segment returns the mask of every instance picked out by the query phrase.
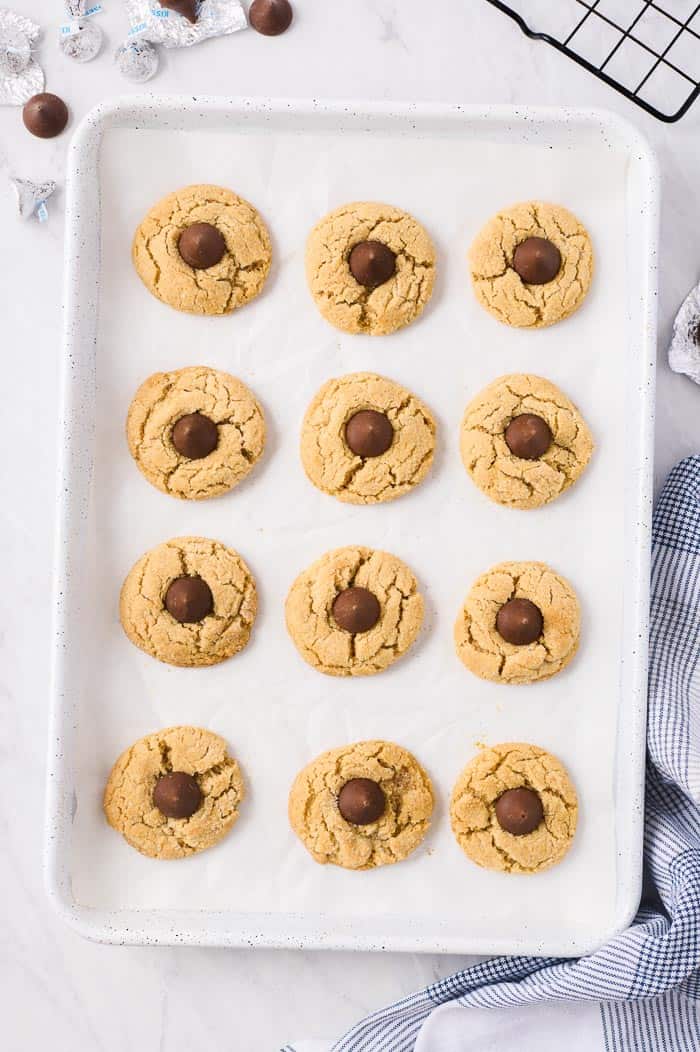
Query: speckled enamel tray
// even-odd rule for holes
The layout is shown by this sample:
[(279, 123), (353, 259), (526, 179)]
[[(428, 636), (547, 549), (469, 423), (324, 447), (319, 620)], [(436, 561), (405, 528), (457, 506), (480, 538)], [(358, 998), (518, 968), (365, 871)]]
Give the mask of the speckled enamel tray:
[[(63, 401), (46, 857), (46, 887), (60, 914), (83, 935), (109, 942), (570, 955), (589, 952), (630, 922), (640, 896), (659, 175), (648, 146), (632, 127), (607, 113), (457, 106), (314, 103), (148, 97), (103, 103), (76, 130), (68, 161)], [(404, 863), (361, 874), (315, 865), (291, 832), (286, 817), (287, 791), (297, 770), (324, 748), (371, 736), (393, 739), (413, 751), (433, 776), (437, 800), (433, 827), (423, 845)], [(251, 386), (265, 409), (269, 437), (265, 458), (235, 493), (206, 502), (176, 502), (149, 486), (130, 460), (124, 435), (125, 411), (138, 384), (151, 372), (200, 363), (228, 369)], [(238, 826), (217, 848), (180, 862), (161, 863), (138, 856), (103, 820), (100, 797), (111, 763), (122, 749), (146, 733), (177, 723), (198, 723), (222, 734), (241, 763), (249, 790)], [(169, 537), (194, 533), (216, 537), (239, 550), (256, 575), (262, 604), (251, 643), (239, 656), (210, 670), (164, 667), (132, 646), (119, 627), (117, 599), (122, 579), (140, 553)], [(420, 643), (388, 672), (359, 681), (330, 680), (304, 665), (284, 631), (283, 600), (296, 573), (328, 549), (349, 542), (387, 548), (413, 567), (426, 600), (427, 620)], [(257, 300), (227, 319), (191, 317), (175, 313), (148, 294), (130, 266), (130, 238), (146, 210), (165, 193), (191, 182), (219, 182), (257, 205), (272, 231), (275, 262), (267, 288)], [(325, 379), (359, 369), (377, 371), (407, 385), (431, 406), (439, 423), (439, 451), (431, 474), (415, 492), (389, 504), (365, 508), (340, 504), (313, 489), (298, 462), (298, 433), (305, 406)], [(433, 299), (420, 321), (392, 337), (348, 337), (320, 318), (304, 285), (303, 256), (307, 231), (328, 209), (353, 199), (387, 200), (417, 215), (435, 239), (440, 269)], [(491, 504), (468, 480), (459, 458), (459, 423), (466, 402), (491, 379), (509, 371), (535, 371), (553, 380), (578, 404), (597, 441), (592, 463), (574, 488), (547, 508), (521, 513)], [(532, 741), (561, 756), (576, 783), (581, 803), (577, 840), (564, 862), (537, 877), (523, 878), (483, 871), (464, 858), (450, 832), (447, 805), (454, 779), (481, 742)], [(504, 328), (479, 307), (469, 285), (465, 256), (472, 237), (494, 211), (527, 197), (561, 202), (581, 217), (594, 239), (597, 273), (587, 302), (570, 320), (537, 333)], [(574, 583), (584, 611), (581, 649), (569, 668), (551, 680), (528, 688), (484, 683), (467, 672), (454, 655), (451, 626), (470, 583), (482, 570), (503, 559), (544, 559)]]

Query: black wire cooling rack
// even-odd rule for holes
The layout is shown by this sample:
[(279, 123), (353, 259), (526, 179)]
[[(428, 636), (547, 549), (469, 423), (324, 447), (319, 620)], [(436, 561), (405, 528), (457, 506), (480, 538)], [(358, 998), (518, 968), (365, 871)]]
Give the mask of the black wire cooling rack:
[(670, 123), (678, 120), (684, 115), (700, 93), (700, 2), (696, 0), (535, 0), (515, 0), (510, 4), (497, 0), (486, 1), (511, 17), (529, 38), (546, 42), (573, 60), (659, 120)]

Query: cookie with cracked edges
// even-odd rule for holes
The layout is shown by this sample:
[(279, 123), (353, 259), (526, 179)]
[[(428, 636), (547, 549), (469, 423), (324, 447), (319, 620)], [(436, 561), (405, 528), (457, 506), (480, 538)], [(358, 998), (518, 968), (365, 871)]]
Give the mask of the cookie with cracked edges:
[(141, 472), (149, 482), (164, 493), (186, 500), (202, 500), (222, 494), (234, 488), (248, 475), (262, 454), (265, 442), (265, 422), (262, 409), (254, 395), (242, 381), (225, 372), (204, 366), (193, 366), (173, 371), (153, 374), (141, 384), (129, 407), (126, 429), (130, 452)]
[[(436, 425), (429, 408), (408, 389), (386, 378), (373, 373), (354, 373), (329, 380), (319, 390), (308, 407), (302, 426), (301, 439), (301, 457), (306, 475), (317, 488), (343, 502), (358, 504), (376, 504), (400, 497), (418, 485), (429, 472), (434, 457)], [(375, 415), (388, 431), (386, 439), (372, 449), (372, 442), (383, 437), (366, 426), (365, 433), (354, 437), (349, 428), (369, 415)]]
[[(457, 617), (454, 628), (456, 654), (468, 670), (483, 679), (509, 685), (523, 685), (550, 678), (564, 669), (576, 654), (580, 637), (580, 605), (573, 586), (543, 562), (502, 562), (490, 568), (474, 582)], [(509, 607), (511, 632), (499, 625), (501, 610), (514, 601), (518, 605)], [(517, 634), (528, 630), (527, 617), (534, 614), (533, 605), (539, 612), (539, 622), (530, 636)], [(522, 600), (529, 604), (522, 613)], [(511, 638), (504, 638), (503, 631)]]
[[(395, 206), (373, 202), (354, 202), (337, 208), (322, 218), (309, 234), (306, 252), (306, 277), (311, 294), (322, 316), (336, 328), (350, 334), (387, 335), (413, 322), (420, 316), (432, 295), (436, 264), (435, 249), (427, 232), (413, 216)], [(351, 255), (358, 246), (378, 246), (388, 259), (386, 269), (372, 269), (371, 264), (351, 269)]]
[[(428, 831), (434, 804), (434, 794), (430, 777), (412, 754), (393, 742), (376, 740), (358, 742), (322, 753), (297, 775), (291, 788), (288, 807), (289, 820), (292, 828), (317, 863), (337, 865), (352, 870), (366, 870), (402, 861), (418, 847)], [(344, 802), (349, 790), (351, 799)]]
[[(132, 258), (137, 273), (148, 290), (158, 299), (179, 311), (203, 315), (222, 315), (231, 313), (257, 296), (261, 291), (268, 275), (272, 256), (271, 240), (266, 226), (257, 210), (248, 202), (229, 189), (209, 184), (194, 184), (169, 194), (152, 207), (135, 232), (132, 247)], [(180, 238), (190, 228), (207, 229), (219, 239), (220, 249), (208, 258), (198, 260), (187, 253), (188, 263), (182, 254)]]
[[(213, 846), (229, 832), (239, 817), (239, 809), (245, 795), (243, 778), (237, 761), (228, 754), (225, 740), (207, 729), (189, 726), (174, 726), (145, 736), (124, 751), (113, 766), (104, 791), (103, 808), (107, 821), (135, 849), (148, 857), (167, 860), (184, 858)], [(168, 803), (160, 802), (170, 814), (164, 813), (157, 804), (159, 782), (173, 777), (173, 773), (180, 776), (194, 798), (188, 806), (184, 795), (171, 792)]]
[(182, 537), (171, 539), (146, 552), (134, 565), (124, 581), (120, 598), (120, 616), (123, 630), (134, 645), (162, 662), (181, 667), (205, 667), (221, 662), (241, 651), (248, 643), (257, 610), (257, 591), (253, 576), (240, 554), (218, 541), (201, 537)]
[[(590, 288), (594, 270), (593, 251), (590, 236), (581, 221), (563, 206), (537, 201), (527, 201), (503, 210), (489, 220), (476, 237), (469, 251), (469, 265), (473, 287), (478, 301), (493, 316), (508, 326), (528, 328), (543, 328), (567, 318), (581, 306)], [(516, 256), (516, 250), (527, 243), (550, 246), (551, 253), (559, 258), (559, 266), (555, 274), (553, 266), (547, 274), (547, 261), (538, 275), (537, 258), (521, 263)]]
[(414, 575), (407, 565), (393, 554), (359, 546), (349, 546), (327, 552), (297, 576), (288, 594), (285, 609), (287, 629), (302, 658), (317, 671), (337, 677), (373, 675), (386, 669), (406, 653), (417, 638), (423, 621), (424, 602)]
[[(461, 425), (460, 446), (463, 463), (472, 480), (489, 498), (502, 505), (523, 510), (534, 509), (554, 500), (575, 483), (588, 465), (594, 449), (593, 437), (580, 412), (571, 400), (551, 381), (533, 374), (508, 374), (495, 380), (481, 391), (467, 406)], [(548, 435), (538, 449), (519, 449), (508, 434), (512, 423), (534, 418)]]
[[(570, 849), (575, 835), (578, 815), (577, 794), (565, 767), (555, 756), (538, 746), (526, 743), (503, 743), (485, 748), (468, 763), (457, 779), (451, 798), (450, 816), (453, 833), (460, 847), (467, 857), (481, 867), (502, 872), (527, 875), (541, 872), (559, 863)], [(517, 799), (505, 821), (499, 803), (504, 803), (504, 794), (516, 794), (521, 790), (539, 799), (539, 813), (531, 823), (522, 824), (526, 815)]]

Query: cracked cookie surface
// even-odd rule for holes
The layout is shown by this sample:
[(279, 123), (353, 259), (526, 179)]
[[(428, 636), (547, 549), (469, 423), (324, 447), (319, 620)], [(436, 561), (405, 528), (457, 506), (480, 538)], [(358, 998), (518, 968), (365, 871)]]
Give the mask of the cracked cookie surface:
[[(409, 214), (394, 206), (371, 202), (356, 202), (339, 207), (325, 216), (309, 234), (306, 252), (306, 274), (310, 291), (322, 316), (339, 330), (353, 334), (385, 335), (413, 322), (422, 312), (432, 294), (435, 274), (435, 252), (431, 239), (420, 223)], [(389, 247), (396, 256), (394, 276), (377, 287), (369, 288), (359, 283), (350, 271), (348, 260), (351, 250), (362, 241), (378, 241)]]
[[(531, 874), (547, 869), (559, 862), (570, 848), (576, 831), (578, 811), (577, 795), (564, 766), (557, 758), (540, 747), (525, 743), (504, 743), (485, 748), (467, 764), (456, 782), (451, 799), (450, 814), (453, 833), (464, 853), (479, 866), (508, 873)], [(495, 802), (504, 792), (524, 787), (539, 794), (545, 817), (536, 829), (524, 835), (515, 835), (504, 830), (498, 822), (494, 808)]]
[[(168, 195), (152, 207), (137, 229), (133, 240), (132, 258), (139, 277), (154, 296), (177, 310), (204, 315), (220, 315), (232, 312), (259, 294), (267, 277), (271, 262), (271, 242), (266, 226), (255, 208), (230, 190), (214, 185), (202, 184), (185, 187)], [(226, 250), (220, 261), (207, 269), (192, 269), (179, 254), (178, 241), (183, 230), (196, 223), (205, 223), (216, 227), (224, 238)]]
[[(219, 842), (236, 822), (244, 795), (244, 783), (238, 763), (228, 755), (225, 740), (206, 729), (188, 726), (176, 726), (147, 735), (125, 750), (113, 766), (104, 792), (103, 807), (107, 821), (133, 847), (144, 855), (159, 859), (179, 859), (199, 852)], [(167, 818), (153, 803), (154, 789), (160, 777), (174, 771), (183, 772), (194, 777), (202, 795), (201, 805), (189, 818)]]
[[(590, 287), (594, 270), (592, 246), (589, 235), (580, 221), (564, 207), (537, 201), (530, 201), (517, 204), (500, 212), (489, 221), (474, 240), (469, 253), (469, 263), (474, 290), (481, 305), (501, 322), (514, 327), (543, 328), (566, 318), (580, 307)], [(543, 238), (553, 243), (561, 254), (561, 268), (554, 279), (542, 285), (525, 283), (513, 266), (513, 255), (517, 246), (530, 237)]]
[[(586, 468), (594, 448), (592, 436), (578, 409), (556, 385), (541, 377), (530, 374), (510, 374), (498, 378), (481, 391), (467, 406), (461, 425), (460, 448), (465, 468), (479, 489), (499, 504), (520, 509), (533, 509), (552, 501), (572, 485)], [(552, 435), (551, 445), (537, 460), (523, 459), (512, 453), (505, 439), (505, 430), (513, 419), (521, 414), (533, 414), (546, 421)]]
[[(301, 438), (301, 458), (307, 476), (316, 487), (343, 502), (359, 504), (373, 504), (391, 500), (404, 494), (422, 481), (431, 467), (435, 445), (435, 421), (425, 404), (403, 386), (373, 373), (354, 373), (330, 380), (317, 392), (304, 417)], [(394, 431), (392, 444), (382, 455), (362, 457), (351, 451), (345, 437), (345, 425), (354, 414), (364, 410), (373, 410), (386, 414)]]
[[(415, 641), (423, 621), (424, 603), (414, 575), (402, 561), (392, 554), (359, 546), (341, 548), (327, 552), (296, 578), (286, 600), (286, 622), (289, 633), (303, 659), (317, 671), (336, 676), (370, 675), (383, 671), (404, 654)], [(369, 589), (379, 602), (380, 614), (377, 623), (367, 631), (352, 634), (339, 626), (332, 614), (333, 601), (339, 593), (351, 587)]]
[[(144, 476), (161, 491), (183, 499), (202, 500), (227, 492), (245, 478), (263, 452), (265, 437), (265, 422), (261, 408), (251, 391), (238, 379), (224, 372), (203, 366), (194, 366), (166, 373), (154, 373), (140, 386), (129, 408), (126, 429), (130, 452)], [(217, 425), (218, 443), (215, 449), (205, 457), (193, 460), (178, 451), (172, 441), (172, 429), (179, 419), (194, 413), (201, 413)]]
[[(215, 540), (199, 537), (182, 537), (172, 539), (146, 552), (131, 569), (121, 590), (120, 605), (121, 623), (129, 640), (142, 650), (163, 662), (182, 667), (199, 667), (217, 664), (240, 651), (248, 643), (257, 608), (256, 586), (252, 574), (238, 553)], [(180, 623), (165, 608), (165, 597), (171, 582), (183, 576), (201, 577), (209, 587), (213, 600), (213, 610), (199, 622)]]
[[(288, 807), (290, 824), (314, 859), (321, 864), (329, 863), (355, 870), (365, 870), (402, 861), (419, 845), (428, 830), (434, 802), (431, 780), (426, 772), (410, 752), (391, 742), (376, 740), (355, 743), (324, 752), (298, 774), (291, 788)], [(386, 798), (385, 812), (375, 821), (364, 825), (356, 825), (343, 818), (338, 807), (338, 796), (345, 783), (354, 778), (371, 779), (380, 785)]]
[[(558, 673), (571, 661), (578, 647), (580, 634), (580, 611), (578, 599), (572, 585), (543, 562), (504, 562), (494, 566), (474, 581), (456, 621), (453, 633), (457, 655), (468, 669), (481, 678), (505, 684), (527, 684), (548, 678)], [(520, 646), (506, 641), (497, 630), (496, 621), (499, 609), (511, 599), (526, 599), (537, 606), (542, 615), (543, 629), (539, 638), (531, 643)]]

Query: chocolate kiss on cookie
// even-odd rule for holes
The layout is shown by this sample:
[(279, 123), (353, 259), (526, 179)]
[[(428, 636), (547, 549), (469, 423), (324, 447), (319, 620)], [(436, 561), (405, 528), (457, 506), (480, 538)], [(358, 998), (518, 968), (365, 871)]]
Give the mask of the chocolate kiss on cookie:
[(189, 818), (201, 807), (202, 797), (201, 789), (193, 776), (184, 772), (178, 772), (166, 773), (158, 779), (153, 792), (153, 803), (166, 817), (180, 819)]
[(219, 440), (218, 425), (204, 414), (197, 412), (188, 414), (177, 420), (171, 431), (171, 440), (175, 448), (181, 455), (191, 459), (202, 459), (210, 454), (217, 448)]
[(541, 636), (543, 629), (543, 618), (540, 609), (530, 600), (522, 598), (515, 598), (508, 601), (499, 609), (496, 620), (496, 626), (499, 633), (505, 641), (518, 646), (532, 644)]
[(525, 413), (513, 418), (506, 429), (504, 435), (506, 443), (513, 454), (520, 459), (535, 460), (543, 456), (549, 448), (552, 442), (552, 432), (547, 422), (541, 417), (535, 414)]
[(166, 592), (164, 603), (165, 607), (172, 617), (180, 623), (195, 623), (201, 621), (212, 612), (214, 606), (212, 593), (207, 583), (199, 576), (185, 576), (177, 578), (171, 582)]
[(394, 274), (396, 270), (396, 255), (388, 246), (381, 242), (372, 240), (367, 240), (356, 244), (351, 251), (348, 260), (348, 265), (353, 276), (358, 283), (369, 288), (375, 288), (389, 280)]
[(542, 823), (544, 816), (542, 801), (538, 793), (531, 789), (524, 787), (507, 790), (495, 801), (494, 808), (497, 820), (503, 830), (516, 836), (522, 836), (531, 833)]
[(338, 805), (340, 813), (345, 820), (357, 825), (365, 825), (375, 822), (384, 814), (386, 807), (386, 798), (383, 790), (379, 784), (372, 779), (361, 777), (351, 779), (341, 787), (338, 797)]
[(338, 594), (333, 602), (332, 609), (333, 616), (340, 627), (353, 634), (365, 632), (372, 628), (379, 621), (381, 610), (379, 602), (374, 594), (366, 588), (353, 586), (342, 591)]
[(525, 283), (539, 285), (546, 284), (555, 279), (561, 268), (561, 255), (558, 248), (550, 240), (540, 237), (529, 237), (516, 246), (513, 255), (513, 267)]
[(382, 455), (391, 447), (394, 437), (394, 430), (390, 420), (385, 413), (370, 409), (358, 411), (349, 418), (345, 426), (345, 441), (352, 452), (361, 457), (376, 457)]
[(208, 223), (194, 223), (184, 229), (178, 238), (178, 250), (184, 262), (194, 269), (208, 269), (220, 262), (226, 251), (226, 242), (218, 228)]

